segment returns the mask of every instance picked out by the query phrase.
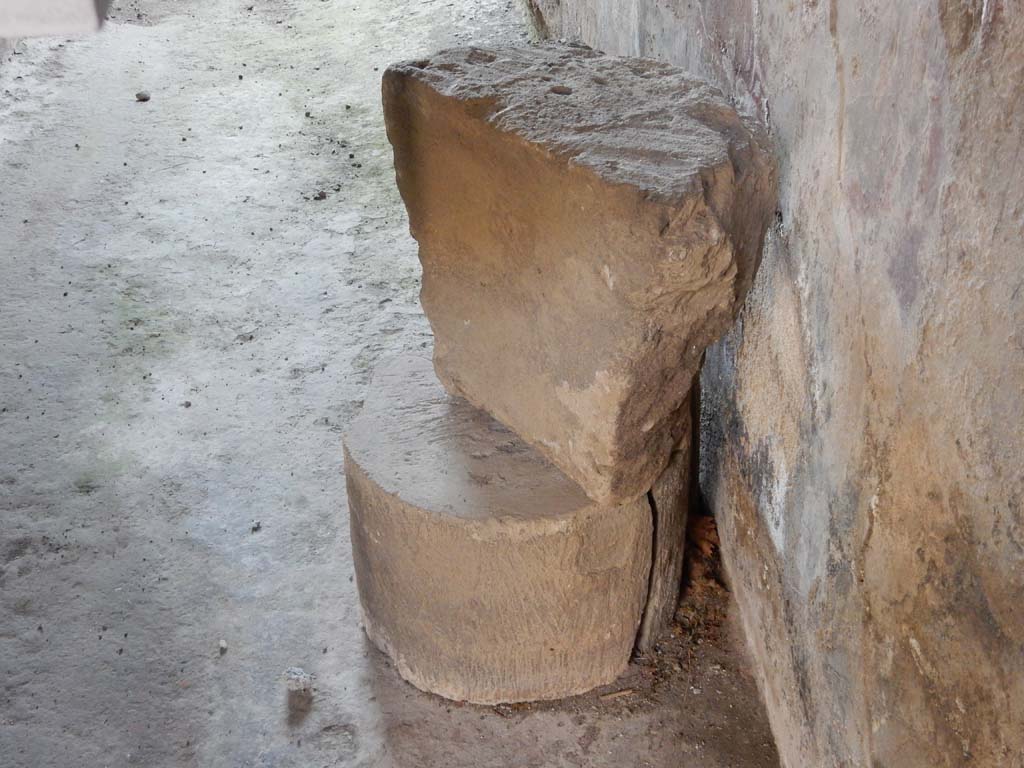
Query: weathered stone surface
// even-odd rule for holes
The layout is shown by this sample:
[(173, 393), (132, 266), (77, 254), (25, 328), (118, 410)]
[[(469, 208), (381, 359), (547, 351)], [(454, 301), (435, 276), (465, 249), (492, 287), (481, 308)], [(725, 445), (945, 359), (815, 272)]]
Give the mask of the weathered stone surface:
[(692, 452), (691, 410), (688, 402), (680, 413), (686, 423), (682, 439), (673, 451), (668, 465), (656, 481), (648, 496), (652, 511), (654, 532), (653, 536), (652, 559), (647, 600), (637, 640), (637, 648), (641, 651), (650, 650), (660, 635), (672, 622), (678, 602), (684, 562), (685, 541), (690, 500)]
[(407, 357), (383, 367), (346, 439), (346, 469), (355, 567), (367, 634), (393, 661), (401, 675), (419, 688), (453, 699), (485, 703), (560, 698), (610, 682), (628, 665), (646, 596), (651, 544), (651, 513), (645, 496), (620, 506), (597, 505), (543, 457), (486, 414), (443, 391), (426, 358)]
[(774, 202), (772, 166), (751, 122), (740, 118), (719, 92), (673, 68), (653, 62), (612, 58), (581, 47), (546, 46), (526, 49), (457, 49), (389, 68), (383, 82), (385, 113), (399, 183), (423, 264), (422, 302), (435, 334), (435, 366), (445, 387), (487, 410), (544, 453), (597, 501), (615, 502), (645, 494), (665, 466), (685, 420), (678, 417), (704, 347), (728, 327), (750, 283)]
[(573, 37), (617, 54), (660, 57), (708, 78), (741, 104), (766, 116), (779, 157), (780, 217), (766, 243), (764, 261), (735, 331), (709, 351), (703, 375), (702, 486), (719, 523), (724, 558), (741, 610), (784, 763), (792, 768), (848, 766), (880, 768), (1024, 767), (1024, 304), (1021, 233), (1024, 222), (1024, 18), (1019, 3), (949, 0), (921, 3), (755, 0), (537, 0), (554, 35)]

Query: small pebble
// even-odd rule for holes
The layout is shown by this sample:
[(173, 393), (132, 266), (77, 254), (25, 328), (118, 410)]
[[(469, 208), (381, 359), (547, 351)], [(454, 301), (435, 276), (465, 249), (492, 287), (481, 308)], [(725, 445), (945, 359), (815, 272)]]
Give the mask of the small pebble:
[(135, 94), (135, 97), (138, 102), (149, 102), (151, 97), (149, 92), (145, 91), (140, 91)]
[(262, 528), (261, 521), (257, 520), (253, 520), (251, 527), (251, 532), (254, 533), (261, 531)]
[(287, 686), (289, 692), (297, 693), (308, 694), (312, 691), (313, 680), (313, 676), (299, 667), (293, 667), (287, 669), (284, 674)]
[(228, 645), (225, 639), (221, 639), (219, 642), (219, 651), (220, 655), (225, 655), (228, 649)]

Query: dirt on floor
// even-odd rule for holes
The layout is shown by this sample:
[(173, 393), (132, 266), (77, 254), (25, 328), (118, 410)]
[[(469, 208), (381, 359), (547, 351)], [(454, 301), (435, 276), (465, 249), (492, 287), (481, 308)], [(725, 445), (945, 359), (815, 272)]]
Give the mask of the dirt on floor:
[(525, 42), (525, 17), (510, 0), (114, 0), (111, 22), (94, 38), (23, 40), (0, 73), (0, 766), (397, 766), (412, 768), (555, 766), (776, 766), (764, 713), (730, 628), (728, 595), (714, 585), (651, 656), (638, 660), (614, 687), (558, 704), (497, 708), (463, 706), (421, 693), (401, 681), (362, 635), (349, 546), (340, 434), (362, 402), (373, 367), (390, 354), (430, 348), (431, 336), (418, 304), (419, 268), (395, 182), (380, 110), (380, 74), (389, 62), (454, 44)]

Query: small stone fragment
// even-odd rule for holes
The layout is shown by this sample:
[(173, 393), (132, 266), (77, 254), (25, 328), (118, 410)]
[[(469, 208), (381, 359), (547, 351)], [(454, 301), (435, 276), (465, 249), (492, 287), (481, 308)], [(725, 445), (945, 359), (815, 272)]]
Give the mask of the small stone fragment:
[(256, 533), (262, 530), (262, 526), (261, 521), (257, 520), (253, 520), (251, 526), (251, 532)]
[(226, 639), (221, 639), (219, 642), (219, 651), (220, 655), (225, 655), (228, 649), (228, 645)]
[(545, 45), (526, 48), (462, 48), (390, 67), (382, 79), (385, 115), (399, 185), (423, 267), (421, 300), (435, 335), (434, 362), (444, 387), (491, 413), (550, 459), (599, 503), (618, 503), (646, 494), (666, 465), (686, 420), (680, 415), (705, 348), (731, 325), (755, 273), (765, 232), (775, 208), (775, 171), (757, 123), (739, 115), (719, 91), (667, 64), (607, 56), (580, 46)]
[(145, 91), (140, 91), (135, 94), (135, 97), (138, 102), (149, 102), (151, 97), (149, 92)]

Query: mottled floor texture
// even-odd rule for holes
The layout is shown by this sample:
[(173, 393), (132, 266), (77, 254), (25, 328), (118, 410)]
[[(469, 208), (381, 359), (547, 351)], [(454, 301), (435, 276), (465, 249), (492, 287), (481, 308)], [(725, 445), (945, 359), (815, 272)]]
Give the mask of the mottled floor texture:
[[(777, 766), (764, 714), (730, 628), (726, 593), (710, 587), (683, 609), (675, 634), (611, 688), (559, 704), (490, 708), (457, 705), (412, 690), (368, 644), (360, 628), (349, 547), (340, 435), (364, 396), (372, 368), (389, 353), (430, 348), (430, 333), (417, 304), (419, 268), (394, 183), (380, 110), (379, 75), (389, 61), (453, 44), (525, 40), (524, 16), (507, 0), (115, 0), (112, 22), (93, 39), (25, 41), (0, 66), (0, 759), (1, 766), (394, 766), (421, 768), (552, 766)], [(316, 676), (309, 710), (289, 710), (284, 671), (295, 665)]]

